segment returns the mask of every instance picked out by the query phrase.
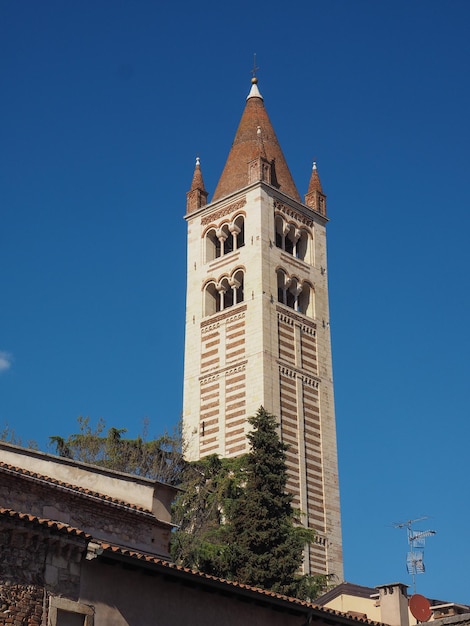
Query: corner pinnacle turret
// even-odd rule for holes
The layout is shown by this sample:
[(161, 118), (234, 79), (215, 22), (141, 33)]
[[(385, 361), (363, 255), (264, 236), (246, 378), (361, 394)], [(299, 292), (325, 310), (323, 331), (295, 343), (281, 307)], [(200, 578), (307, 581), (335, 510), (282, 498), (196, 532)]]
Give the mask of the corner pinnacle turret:
[(197, 157), (191, 187), (187, 195), (187, 213), (198, 209), (207, 204), (208, 191), (206, 191), (201, 170), (199, 157)]
[(305, 196), (305, 204), (319, 213), (326, 216), (326, 197), (323, 191), (315, 160), (313, 163), (312, 172), (307, 193)]
[(284, 193), (300, 202), (300, 197), (288, 167), (277, 138), (264, 105), (263, 98), (259, 91), (257, 78), (253, 76), (251, 89), (227, 160), (213, 197), (214, 201), (226, 196), (243, 188), (255, 180), (264, 180)]

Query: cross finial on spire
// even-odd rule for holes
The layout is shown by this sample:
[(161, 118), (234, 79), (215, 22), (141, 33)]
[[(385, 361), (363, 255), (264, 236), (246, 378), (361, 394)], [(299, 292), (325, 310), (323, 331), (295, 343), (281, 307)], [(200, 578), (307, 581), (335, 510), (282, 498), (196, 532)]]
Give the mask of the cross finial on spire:
[(254, 53), (253, 69), (251, 70), (252, 76), (252, 83), (257, 82), (256, 72), (260, 69), (256, 64), (256, 53)]

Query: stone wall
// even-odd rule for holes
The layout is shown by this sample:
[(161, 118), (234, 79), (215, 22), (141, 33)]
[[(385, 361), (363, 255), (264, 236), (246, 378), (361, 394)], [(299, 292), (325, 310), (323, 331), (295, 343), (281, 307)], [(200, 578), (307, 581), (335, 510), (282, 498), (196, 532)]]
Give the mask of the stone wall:
[(29, 626), (41, 626), (43, 622), (44, 590), (43, 586), (14, 584), (11, 581), (0, 579), (0, 625)]
[(10, 624), (17, 626), (42, 626), (45, 622), (49, 594), (65, 595), (70, 598), (78, 599), (80, 587), (81, 561), (86, 548), (87, 536), (79, 531), (73, 531), (62, 525), (2, 509), (0, 515), (0, 626)]
[(170, 533), (169, 529), (160, 526), (155, 518), (150, 513), (145, 514), (92, 494), (81, 494), (71, 488), (63, 488), (33, 477), (3, 471), (0, 483), (0, 502), (2, 506), (21, 512), (27, 512), (38, 517), (59, 521), (81, 529), (104, 541), (121, 544), (140, 550), (150, 551), (161, 556), (168, 556), (169, 537)]

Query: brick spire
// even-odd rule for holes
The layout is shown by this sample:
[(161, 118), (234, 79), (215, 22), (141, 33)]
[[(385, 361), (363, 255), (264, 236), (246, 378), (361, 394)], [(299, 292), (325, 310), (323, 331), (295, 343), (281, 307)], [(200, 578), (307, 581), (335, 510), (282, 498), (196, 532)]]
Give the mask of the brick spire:
[(321, 183), (318, 172), (317, 166), (314, 160), (313, 164), (311, 176), (308, 189), (307, 195), (315, 191), (323, 193)]
[(187, 214), (198, 209), (207, 204), (208, 193), (205, 189), (200, 163), (199, 157), (196, 158), (196, 163), (191, 186), (190, 190), (187, 194)]
[(227, 160), (213, 197), (213, 201), (221, 198), (246, 186), (256, 180), (264, 180), (296, 200), (300, 202), (300, 197), (293, 180), (268, 115), (265, 109), (263, 100), (257, 85), (257, 79), (255, 76), (252, 80), (252, 87), (247, 99), (245, 108)]
[(317, 168), (316, 162), (314, 160), (307, 194), (305, 196), (305, 204), (326, 217), (326, 197), (323, 192), (321, 183)]

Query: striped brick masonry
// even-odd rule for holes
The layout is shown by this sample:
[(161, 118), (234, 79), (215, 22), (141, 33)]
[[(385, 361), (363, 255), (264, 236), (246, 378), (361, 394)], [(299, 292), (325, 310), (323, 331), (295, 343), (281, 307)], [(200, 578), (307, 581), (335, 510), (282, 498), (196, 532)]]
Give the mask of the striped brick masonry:
[(212, 200), (208, 203), (199, 158), (187, 200), (188, 247), (185, 363), (183, 423), (188, 458), (197, 459), (212, 453), (231, 458), (247, 451), (248, 418), (262, 405), (278, 418), (281, 439), (287, 443), (288, 487), (294, 497), (294, 506), (301, 510), (303, 524), (316, 530), (316, 539), (305, 558), (305, 572), (335, 574), (339, 583), (343, 578), (339, 494), (329, 319), (326, 246), (326, 203), (317, 168), (314, 164), (307, 193), (302, 203), (266, 110), (255, 78), (229, 155)]

